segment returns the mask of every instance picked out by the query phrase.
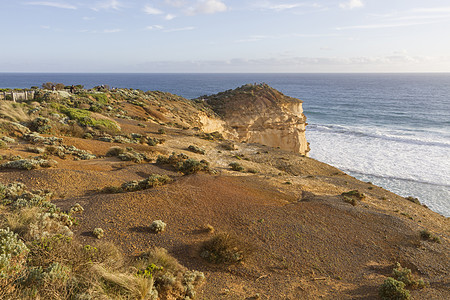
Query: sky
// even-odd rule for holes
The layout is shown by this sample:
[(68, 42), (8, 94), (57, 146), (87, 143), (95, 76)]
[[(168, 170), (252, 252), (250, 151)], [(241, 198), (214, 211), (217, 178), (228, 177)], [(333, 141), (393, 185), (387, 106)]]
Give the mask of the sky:
[(293, 73), (405, 72), (450, 72), (450, 0), (442, 0), (259, 0), (53, 0), (45, 1), (23, 0), (0, 0), (0, 72), (62, 72), (197, 73), (254, 73), (288, 72)]

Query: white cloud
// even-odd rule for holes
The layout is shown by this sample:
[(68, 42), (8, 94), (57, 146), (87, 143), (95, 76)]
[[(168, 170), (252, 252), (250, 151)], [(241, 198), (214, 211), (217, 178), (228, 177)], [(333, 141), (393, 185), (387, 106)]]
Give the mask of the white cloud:
[(220, 0), (200, 0), (192, 7), (188, 8), (187, 13), (188, 15), (207, 14), (212, 14), (220, 12), (224, 12), (228, 10), (227, 6)]
[(106, 29), (102, 31), (104, 32), (102, 33), (116, 33), (124, 31), (121, 29)]
[(143, 10), (146, 14), (152, 15), (156, 15), (163, 14), (163, 11), (160, 10), (149, 5), (146, 5)]
[(315, 3), (310, 3), (306, 2), (302, 3), (282, 3), (274, 4), (270, 2), (266, 1), (261, 3), (256, 4), (256, 7), (259, 8), (268, 10), (272, 10), (278, 12), (302, 7), (311, 8), (321, 8), (323, 7), (319, 4)]
[(173, 19), (176, 18), (176, 15), (171, 14), (167, 14), (164, 18), (165, 20), (169, 20), (168, 21)]
[(164, 32), (171, 32), (186, 31), (190, 31), (195, 29), (196, 28), (191, 26), (189, 27), (176, 28), (164, 30)]
[(110, 9), (115, 10), (119, 10), (119, 9), (124, 6), (117, 0), (108, 0), (106, 1), (98, 2), (92, 7), (90, 8), (96, 11), (101, 10), (108, 10)]
[(364, 3), (360, 0), (350, 0), (346, 2), (344, 2), (339, 4), (340, 8), (345, 9), (352, 9), (359, 8), (364, 6)]
[(73, 9), (73, 10), (77, 9), (77, 7), (73, 5), (65, 3), (57, 2), (42, 1), (39, 1), (35, 2), (27, 2), (23, 4), (30, 5), (35, 5), (52, 7), (64, 9)]
[(149, 30), (162, 30), (164, 27), (161, 25), (150, 25), (152, 26), (147, 26), (146, 29)]

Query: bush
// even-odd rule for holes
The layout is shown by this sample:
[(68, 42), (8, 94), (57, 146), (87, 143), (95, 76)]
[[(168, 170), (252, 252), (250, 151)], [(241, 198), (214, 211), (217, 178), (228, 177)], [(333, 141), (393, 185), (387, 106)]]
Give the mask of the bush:
[(25, 260), (29, 250), (26, 246), (18, 237), (18, 235), (8, 229), (0, 229), (0, 298), (4, 293), (8, 293), (9, 289), (12, 288), (11, 284), (18, 278), (25, 268)]
[(41, 117), (37, 117), (37, 118), (33, 120), (29, 126), (31, 130), (35, 131), (39, 133), (49, 133), (52, 128), (50, 121), (48, 118)]
[(415, 279), (412, 275), (411, 270), (407, 268), (403, 268), (400, 264), (401, 263), (397, 263), (395, 268), (393, 270), (393, 278), (404, 283), (406, 287), (414, 289), (426, 287), (426, 283), (421, 279)]
[(101, 228), (95, 228), (92, 233), (93, 233), (94, 236), (98, 239), (100, 239), (104, 237), (104, 230)]
[(365, 195), (357, 190), (353, 190), (348, 192), (344, 192), (340, 195), (343, 197), (344, 202), (346, 202), (356, 207), (358, 199), (360, 201), (365, 199)]
[(344, 202), (351, 204), (351, 205), (356, 206), (357, 204), (357, 203), (356, 199), (346, 196), (343, 196)]
[(379, 290), (379, 295), (381, 299), (386, 300), (405, 300), (410, 299), (410, 295), (409, 291), (405, 289), (405, 285), (403, 282), (395, 280), (394, 278), (388, 277), (381, 286)]
[(245, 259), (249, 255), (253, 252), (252, 247), (248, 244), (242, 241), (235, 236), (228, 233), (221, 233), (216, 235), (209, 240), (204, 243), (201, 249), (200, 256), (210, 262), (215, 263), (231, 264), (239, 262)]
[(424, 240), (433, 241), (431, 242), (441, 243), (441, 241), (439, 237), (431, 233), (426, 229), (425, 229), (421, 231), (420, 232), (420, 237)]
[(188, 148), (189, 151), (200, 154), (204, 155), (206, 152), (205, 150), (194, 145), (190, 145)]
[(150, 230), (155, 233), (160, 233), (164, 231), (167, 225), (166, 223), (165, 223), (161, 220), (156, 220), (152, 222), (150, 226)]
[(409, 197), (405, 197), (405, 199), (416, 204), (421, 205), (421, 204), (418, 198), (416, 198), (411, 196), (407, 196)]
[(186, 175), (191, 174), (193, 174), (202, 171), (209, 171), (209, 163), (205, 160), (198, 161), (194, 159), (187, 159), (187, 160), (177, 164), (177, 170), (181, 172)]
[(161, 248), (154, 248), (140, 255), (137, 259), (135, 265), (138, 270), (137, 275), (140, 277), (149, 278), (149, 277), (154, 279), (154, 286), (158, 293), (159, 299), (196, 299), (196, 291), (205, 283), (205, 275), (201, 272), (188, 270), (184, 267), (173, 257), (169, 255), (165, 249)]
[(230, 163), (229, 165), (233, 171), (237, 171), (240, 172), (244, 171), (244, 167), (242, 167), (239, 163), (235, 162)]
[(40, 167), (47, 168), (56, 166), (57, 162), (53, 160), (33, 159), (18, 159), (20, 160), (11, 161), (1, 164), (0, 165), (0, 169), (16, 169), (29, 170), (36, 169)]
[(151, 174), (148, 178), (140, 181), (132, 181), (123, 183), (120, 187), (107, 187), (103, 189), (104, 192), (111, 193), (115, 193), (132, 192), (151, 188), (167, 184), (173, 181), (168, 175)]

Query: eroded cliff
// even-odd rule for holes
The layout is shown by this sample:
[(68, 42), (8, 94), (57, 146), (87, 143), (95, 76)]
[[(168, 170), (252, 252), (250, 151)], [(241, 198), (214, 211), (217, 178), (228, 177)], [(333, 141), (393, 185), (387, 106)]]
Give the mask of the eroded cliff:
[(248, 84), (233, 90), (231, 90), (202, 98), (225, 122), (224, 130), (223, 134), (229, 138), (237, 140), (240, 142), (257, 143), (273, 147), (278, 147), (282, 149), (305, 155), (309, 152), (309, 146), (306, 140), (305, 134), (306, 118), (303, 113), (302, 105), (303, 101), (287, 96), (265, 84)]

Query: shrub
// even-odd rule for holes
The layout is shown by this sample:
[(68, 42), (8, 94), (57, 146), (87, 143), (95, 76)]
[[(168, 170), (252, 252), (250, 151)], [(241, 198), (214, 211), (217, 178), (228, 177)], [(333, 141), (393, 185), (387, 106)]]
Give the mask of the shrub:
[(240, 172), (244, 171), (244, 167), (242, 167), (239, 163), (235, 162), (230, 163), (229, 165), (233, 171), (237, 171)]
[(357, 190), (353, 190), (348, 192), (344, 192), (340, 195), (345, 196), (355, 198), (359, 200), (363, 200), (365, 197), (365, 195)]
[(404, 283), (406, 287), (414, 289), (426, 287), (426, 283), (421, 279), (415, 279), (412, 274), (410, 269), (406, 268), (404, 268), (399, 264), (401, 263), (397, 263), (395, 269), (394, 267), (393, 272), (392, 274), (394, 279)]
[(0, 170), (1, 168), (8, 169), (18, 169), (29, 170), (36, 169), (40, 167), (48, 168), (50, 167), (54, 167), (57, 163), (57, 162), (53, 160), (33, 159), (18, 159), (20, 160), (11, 161), (1, 164), (0, 165)]
[(189, 151), (200, 154), (204, 155), (206, 152), (205, 150), (194, 145), (190, 145), (188, 148)]
[(151, 174), (148, 178), (140, 181), (132, 181), (123, 183), (120, 187), (107, 187), (102, 190), (108, 193), (113, 193), (132, 192), (151, 188), (167, 184), (173, 181), (168, 175)]
[(0, 229), (0, 297), (4, 294), (8, 293), (11, 288), (12, 283), (18, 278), (25, 268), (25, 260), (29, 250), (26, 246), (18, 237), (18, 235), (8, 229)]
[(221, 141), (223, 140), (223, 136), (220, 132), (216, 131), (215, 132), (209, 133), (203, 133), (196, 135), (199, 137), (206, 140), (214, 141), (218, 140)]
[(78, 203), (76, 203), (72, 206), (71, 207), (69, 211), (69, 214), (78, 213), (80, 213), (84, 211), (84, 208)]
[(140, 277), (148, 278), (150, 277), (154, 279), (154, 285), (158, 293), (160, 299), (196, 299), (196, 291), (204, 284), (205, 278), (204, 274), (201, 272), (188, 270), (184, 267), (173, 257), (168, 254), (167, 250), (160, 248), (154, 248), (141, 254), (137, 259), (135, 265), (138, 270), (137, 274)]
[(91, 96), (97, 101), (102, 104), (108, 104), (109, 102), (109, 100), (105, 93), (97, 93), (93, 94), (90, 94), (90, 96)]
[(155, 146), (159, 144), (163, 144), (165, 140), (164, 139), (160, 139), (149, 137), (148, 136), (146, 143), (147, 141), (147, 144), (151, 146)]
[(357, 203), (356, 199), (346, 196), (343, 196), (343, 198), (344, 202), (348, 203), (354, 206), (358, 205), (357, 204)]
[(416, 204), (421, 205), (421, 204), (418, 198), (416, 198), (411, 196), (407, 196), (409, 197), (405, 197), (405, 199)]
[(93, 233), (94, 236), (98, 239), (100, 239), (104, 237), (104, 230), (101, 228), (95, 228), (92, 233)]
[(344, 202), (348, 203), (356, 207), (358, 199), (360, 201), (365, 199), (365, 195), (357, 190), (353, 190), (348, 192), (344, 192), (340, 195), (343, 197)]
[(410, 299), (410, 295), (409, 291), (405, 289), (405, 285), (403, 282), (395, 280), (394, 278), (388, 277), (383, 283), (380, 288), (379, 291), (379, 295), (381, 299), (386, 300), (405, 300)]
[(160, 233), (164, 231), (167, 225), (166, 223), (165, 223), (161, 220), (156, 220), (152, 222), (149, 228), (152, 232), (156, 233)]
[(39, 133), (49, 133), (52, 128), (50, 121), (48, 118), (41, 117), (37, 117), (37, 118), (33, 120), (29, 126), (31, 130), (35, 131)]
[(427, 240), (438, 243), (441, 243), (441, 241), (439, 237), (433, 234), (426, 229), (425, 229), (421, 231), (420, 232), (420, 236), (423, 240)]
[(159, 128), (158, 130), (158, 134), (166, 134), (166, 130), (163, 128)]
[(85, 126), (90, 126), (95, 127), (101, 130), (108, 130), (116, 132), (120, 131), (120, 127), (114, 121), (105, 119), (96, 119), (91, 116), (91, 112), (86, 110), (81, 109), (69, 108), (65, 108), (61, 110), (65, 114), (71, 119), (77, 121), (80, 125)]
[(198, 161), (194, 159), (188, 159), (178, 164), (176, 168), (179, 171), (186, 175), (191, 174), (193, 174), (202, 171), (209, 171), (209, 163), (205, 160)]
[(209, 240), (204, 243), (201, 249), (200, 256), (210, 262), (215, 263), (231, 264), (239, 262), (245, 259), (249, 255), (253, 252), (252, 247), (248, 244), (242, 241), (235, 236), (228, 233), (221, 233), (216, 235)]

